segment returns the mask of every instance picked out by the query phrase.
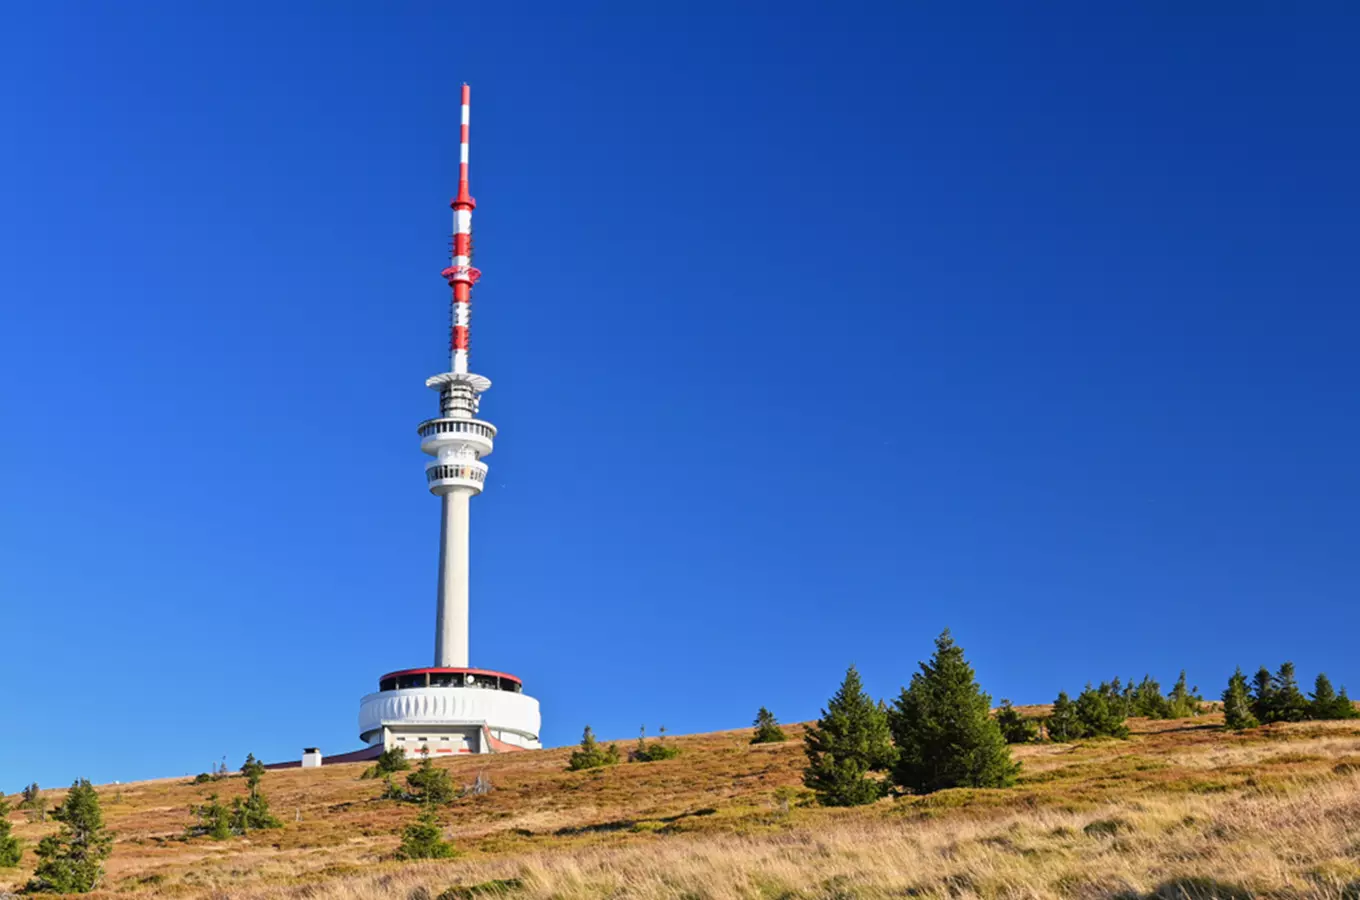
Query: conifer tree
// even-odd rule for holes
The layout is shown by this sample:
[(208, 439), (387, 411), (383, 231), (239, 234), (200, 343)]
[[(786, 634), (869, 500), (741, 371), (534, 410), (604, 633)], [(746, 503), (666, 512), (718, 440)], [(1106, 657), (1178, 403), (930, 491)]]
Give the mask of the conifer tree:
[(1167, 717), (1167, 702), (1161, 691), (1160, 684), (1149, 675), (1146, 675), (1134, 690), (1131, 707), (1127, 711), (1127, 715), (1159, 719)]
[(852, 665), (848, 670), (842, 684), (816, 723), (808, 729), (804, 739), (808, 764), (804, 771), (804, 784), (815, 792), (820, 803), (830, 806), (850, 806), (870, 803), (884, 794), (884, 783), (867, 777), (870, 772), (886, 770), (891, 766), (894, 755), (885, 711), (866, 694), (856, 669)]
[(436, 814), (435, 805), (427, 803), (415, 821), (403, 829), (402, 840), (396, 855), (402, 860), (448, 858), (455, 855), (455, 849), (452, 843), (443, 840), (443, 831)]
[(1090, 737), (1106, 736), (1124, 739), (1128, 737), (1128, 730), (1123, 717), (1119, 712), (1110, 710), (1105, 694), (1093, 688), (1088, 684), (1076, 701), (1076, 714), (1082, 726), (1083, 733)]
[(265, 769), (263, 764), (250, 753), (241, 769), (246, 778), (249, 792), (245, 799), (235, 799), (233, 806), (233, 823), (236, 831), (241, 834), (253, 829), (282, 828), (282, 823), (270, 813), (268, 801), (259, 788)]
[(893, 782), (903, 789), (924, 793), (955, 787), (1006, 787), (1012, 785), (1020, 767), (1014, 762), (997, 721), (990, 714), (990, 696), (982, 692), (960, 646), (955, 643), (947, 629), (936, 639), (933, 659), (920, 665), (909, 686), (903, 689), (888, 717), (898, 756), (892, 771)]
[(1050, 716), (1047, 721), (1047, 728), (1049, 739), (1058, 742), (1069, 742), (1085, 736), (1085, 730), (1077, 714), (1076, 706), (1066, 692), (1060, 692), (1052, 705)]
[(1031, 743), (1037, 741), (1039, 736), (1038, 725), (1034, 720), (1026, 718), (1013, 706), (1010, 700), (1003, 699), (997, 711), (996, 720), (1004, 739), (1008, 744)]
[(12, 826), (9, 821), (10, 807), (4, 796), (0, 794), (0, 868), (11, 868), (17, 866), (22, 854), (22, 845), (20, 839), (11, 835)]
[(591, 727), (586, 725), (579, 749), (573, 752), (569, 759), (569, 770), (573, 771), (598, 768), (616, 764), (620, 761), (620, 752), (616, 744), (611, 743), (608, 748), (601, 749), (594, 735)]
[(1314, 691), (1308, 706), (1308, 718), (1316, 720), (1334, 720), (1360, 717), (1360, 712), (1357, 711), (1343, 688), (1339, 694), (1334, 689), (1328, 677), (1324, 674), (1319, 674), (1316, 679)]
[(435, 766), (427, 746), (421, 746), (421, 760), (415, 771), (408, 775), (406, 781), (412, 792), (408, 798), (414, 801), (432, 804), (445, 804), (455, 799), (456, 791), (448, 772)]
[(73, 783), (62, 805), (53, 811), (53, 817), (63, 824), (59, 833), (43, 838), (35, 852), (40, 861), (27, 888), (28, 892), (85, 893), (97, 888), (103, 876), (103, 862), (109, 856), (112, 840), (105, 829), (97, 794), (88, 779), (79, 779)]
[(1186, 670), (1181, 670), (1179, 677), (1166, 699), (1166, 710), (1168, 718), (1186, 718), (1200, 715), (1203, 697), (1199, 695), (1197, 688), (1190, 688), (1187, 683)]
[(1320, 673), (1315, 680), (1315, 686), (1308, 705), (1308, 718), (1315, 720), (1326, 720), (1335, 718), (1337, 695), (1329, 679), (1324, 673)]
[(759, 710), (754, 723), (754, 734), (750, 743), (755, 744), (784, 742), (787, 738), (785, 734), (772, 713), (766, 708), (762, 706)]
[(24, 787), (22, 791), (22, 798), (17, 808), (25, 811), (29, 822), (46, 822), (47, 808), (47, 800), (41, 793), (39, 785), (35, 782)]
[(1222, 696), (1225, 724), (1229, 729), (1238, 730), (1253, 728), (1260, 724), (1253, 712), (1247, 679), (1238, 666)]
[(1293, 662), (1284, 662), (1272, 680), (1275, 717), (1273, 721), (1298, 722), (1306, 719), (1308, 711), (1308, 703), (1298, 686)]
[(1267, 666), (1261, 666), (1253, 679), (1252, 706), (1252, 712), (1259, 723), (1264, 724), (1276, 721), (1274, 689), (1272, 676)]

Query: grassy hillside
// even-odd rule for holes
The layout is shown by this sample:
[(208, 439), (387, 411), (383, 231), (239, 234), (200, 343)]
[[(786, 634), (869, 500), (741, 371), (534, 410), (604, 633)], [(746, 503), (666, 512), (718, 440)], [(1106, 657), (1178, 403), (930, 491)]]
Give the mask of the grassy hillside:
[[(1019, 787), (1003, 791), (951, 791), (845, 811), (806, 806), (798, 795), (803, 759), (797, 726), (786, 745), (748, 746), (748, 730), (671, 738), (684, 751), (678, 759), (581, 773), (565, 772), (568, 749), (441, 761), (462, 785), (485, 771), (495, 790), (454, 802), (443, 815), (461, 856), (445, 863), (402, 863), (390, 859), (402, 826), (415, 817), (414, 806), (380, 799), (381, 782), (359, 780), (362, 764), (268, 773), (263, 784), (285, 828), (221, 842), (182, 838), (193, 805), (213, 789), (228, 797), (245, 793), (241, 778), (198, 787), (178, 778), (101, 788), (107, 821), (117, 836), (105, 893), (147, 897), (425, 899), (494, 895), (528, 898), (669, 898), (1036, 897), (1253, 896), (1360, 898), (1360, 722), (1274, 726), (1238, 735), (1223, 733), (1216, 716), (1170, 722), (1132, 721), (1133, 739), (1017, 748), (1024, 769)], [(32, 847), (53, 826), (30, 823), (17, 811), (10, 819), (27, 844), (22, 870), (0, 870), (0, 891), (24, 883), (33, 864)]]

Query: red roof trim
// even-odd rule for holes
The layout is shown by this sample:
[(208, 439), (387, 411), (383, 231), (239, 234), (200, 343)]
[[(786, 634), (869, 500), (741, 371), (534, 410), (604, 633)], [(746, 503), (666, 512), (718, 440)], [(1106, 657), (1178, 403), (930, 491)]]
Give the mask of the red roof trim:
[(432, 667), (415, 668), (390, 672), (380, 677), (380, 682), (390, 678), (408, 675), (429, 674), (472, 674), (478, 676), (489, 676), (503, 678), (522, 685), (522, 679), (514, 675), (498, 671), (473, 668)]

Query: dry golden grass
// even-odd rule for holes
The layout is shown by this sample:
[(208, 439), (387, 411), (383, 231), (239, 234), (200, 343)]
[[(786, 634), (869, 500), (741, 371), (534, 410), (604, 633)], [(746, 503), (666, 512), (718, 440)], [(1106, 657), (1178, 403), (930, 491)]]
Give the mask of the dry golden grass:
[[(565, 772), (567, 749), (441, 762), (463, 784), (484, 770), (496, 789), (488, 795), (458, 800), (445, 813), (448, 834), (462, 852), (454, 861), (402, 864), (391, 859), (401, 827), (415, 816), (411, 806), (377, 799), (382, 784), (358, 779), (361, 764), (268, 773), (263, 784), (285, 828), (224, 842), (182, 838), (191, 806), (213, 789), (228, 797), (244, 791), (239, 779), (197, 787), (180, 778), (101, 788), (107, 819), (117, 838), (105, 892), (158, 897), (296, 900), (435, 897), (452, 886), (486, 886), (462, 895), (538, 898), (686, 898), (1015, 897), (1237, 897), (1360, 898), (1360, 725), (1348, 723), (1276, 726), (1239, 735), (1225, 734), (1211, 716), (1174, 722), (1135, 722), (1133, 739), (1018, 748), (1024, 768), (1019, 786), (1005, 791), (951, 791), (852, 810), (830, 810), (784, 801), (799, 788), (803, 760), (796, 726), (788, 744), (750, 747), (747, 730), (673, 738), (684, 753), (676, 760), (581, 773)], [(50, 827), (28, 823), (16, 812), (15, 831), (32, 845)], [(26, 870), (0, 876), (0, 889), (26, 881)]]

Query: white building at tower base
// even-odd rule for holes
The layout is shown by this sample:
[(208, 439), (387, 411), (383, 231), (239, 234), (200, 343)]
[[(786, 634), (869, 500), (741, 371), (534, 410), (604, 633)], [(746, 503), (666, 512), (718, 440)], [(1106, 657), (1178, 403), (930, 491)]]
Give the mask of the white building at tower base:
[(522, 692), (522, 682), (514, 675), (488, 670), (468, 668), (435, 667), (403, 670), (386, 674), (379, 680), (379, 691), (361, 698), (359, 724), (360, 738), (373, 748), (404, 748), (408, 757), (420, 755), (425, 748), (432, 755), (491, 753), (541, 748), (539, 733), (541, 722), (538, 700)]

